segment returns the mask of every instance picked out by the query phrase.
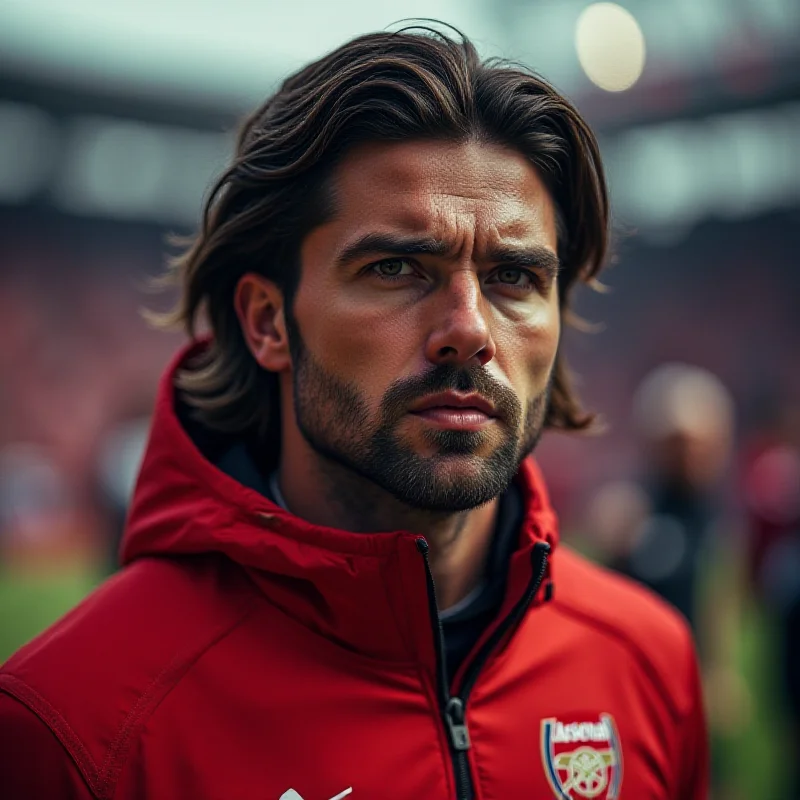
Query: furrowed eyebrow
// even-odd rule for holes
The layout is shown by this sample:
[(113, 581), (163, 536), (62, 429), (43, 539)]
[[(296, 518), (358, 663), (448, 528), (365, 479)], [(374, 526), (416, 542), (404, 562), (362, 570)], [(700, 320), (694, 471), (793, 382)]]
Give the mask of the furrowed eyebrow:
[(379, 254), (384, 254), (400, 256), (415, 255), (428, 255), (441, 256), (447, 254), (450, 248), (445, 242), (427, 237), (410, 237), (390, 234), (370, 233), (361, 237), (346, 247), (336, 259), (336, 267), (342, 267), (362, 258)]
[(509, 267), (535, 269), (544, 269), (553, 277), (557, 276), (560, 270), (560, 262), (557, 256), (550, 250), (542, 246), (535, 246), (527, 248), (498, 248), (491, 251), (490, 256), (490, 261)]
[[(336, 267), (343, 267), (363, 258), (380, 254), (395, 256), (427, 255), (442, 256), (449, 254), (451, 248), (446, 242), (430, 237), (418, 237), (379, 233), (369, 233), (349, 244), (336, 259)], [(552, 251), (541, 245), (525, 248), (494, 248), (488, 255), (491, 262), (517, 268), (543, 269), (555, 277), (560, 269), (559, 259)]]

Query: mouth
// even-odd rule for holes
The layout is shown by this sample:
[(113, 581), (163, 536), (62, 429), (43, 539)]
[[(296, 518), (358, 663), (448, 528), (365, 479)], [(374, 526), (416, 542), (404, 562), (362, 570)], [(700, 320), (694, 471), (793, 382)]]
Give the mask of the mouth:
[(446, 430), (479, 431), (490, 425), (498, 419), (498, 415), (493, 405), (487, 400), (476, 393), (462, 394), (454, 392), (447, 392), (423, 398), (409, 412), (437, 428)]

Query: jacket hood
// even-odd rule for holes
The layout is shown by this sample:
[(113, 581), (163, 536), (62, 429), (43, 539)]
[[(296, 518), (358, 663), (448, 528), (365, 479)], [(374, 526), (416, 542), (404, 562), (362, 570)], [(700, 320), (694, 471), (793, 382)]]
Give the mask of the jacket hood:
[[(409, 660), (430, 648), (430, 630), (422, 640), (412, 621), (417, 614), (428, 616), (426, 573), (418, 545), (419, 535), (404, 531), (372, 533), (355, 533), (309, 524), (221, 471), (203, 455), (183, 426), (177, 412), (175, 374), (205, 344), (193, 343), (176, 355), (160, 382), (151, 430), (123, 538), (121, 560), (124, 565), (141, 558), (221, 554), (245, 569), (254, 584), (276, 605), (314, 631), (350, 649), (375, 657)], [(525, 505), (519, 545), (511, 561), (502, 615), (524, 592), (531, 574), (532, 550), (537, 543), (546, 542), (553, 551), (558, 540), (557, 523), (539, 470), (531, 458), (525, 460), (516, 478)]]

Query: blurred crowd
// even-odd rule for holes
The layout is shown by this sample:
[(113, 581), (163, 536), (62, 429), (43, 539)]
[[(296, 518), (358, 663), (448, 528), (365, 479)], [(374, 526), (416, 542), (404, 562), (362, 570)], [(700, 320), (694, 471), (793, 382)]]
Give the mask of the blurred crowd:
[(30, 569), (39, 569), (52, 558), (101, 559), (113, 564), (114, 555), (109, 537), (120, 521), (113, 517), (124, 504), (135, 477), (146, 424), (158, 375), (178, 339), (149, 331), (140, 317), (145, 282), (140, 273), (89, 265), (74, 269), (73, 257), (66, 253), (54, 269), (53, 255), (33, 250), (20, 256), (19, 268), (5, 274), (0, 291), (0, 317), (4, 321), (0, 360), (0, 540), (5, 561), (30, 562)]

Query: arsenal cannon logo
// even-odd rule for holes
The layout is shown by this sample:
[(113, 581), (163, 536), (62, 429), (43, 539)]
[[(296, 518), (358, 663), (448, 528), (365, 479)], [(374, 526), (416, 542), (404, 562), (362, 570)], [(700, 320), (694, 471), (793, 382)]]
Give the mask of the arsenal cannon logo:
[(622, 779), (622, 755), (618, 733), (613, 718), (607, 714), (601, 714), (596, 721), (565, 721), (555, 718), (542, 719), (541, 738), (541, 751), (546, 775), (557, 800), (577, 800), (581, 798), (591, 798), (595, 800), (616, 800), (619, 796)]

